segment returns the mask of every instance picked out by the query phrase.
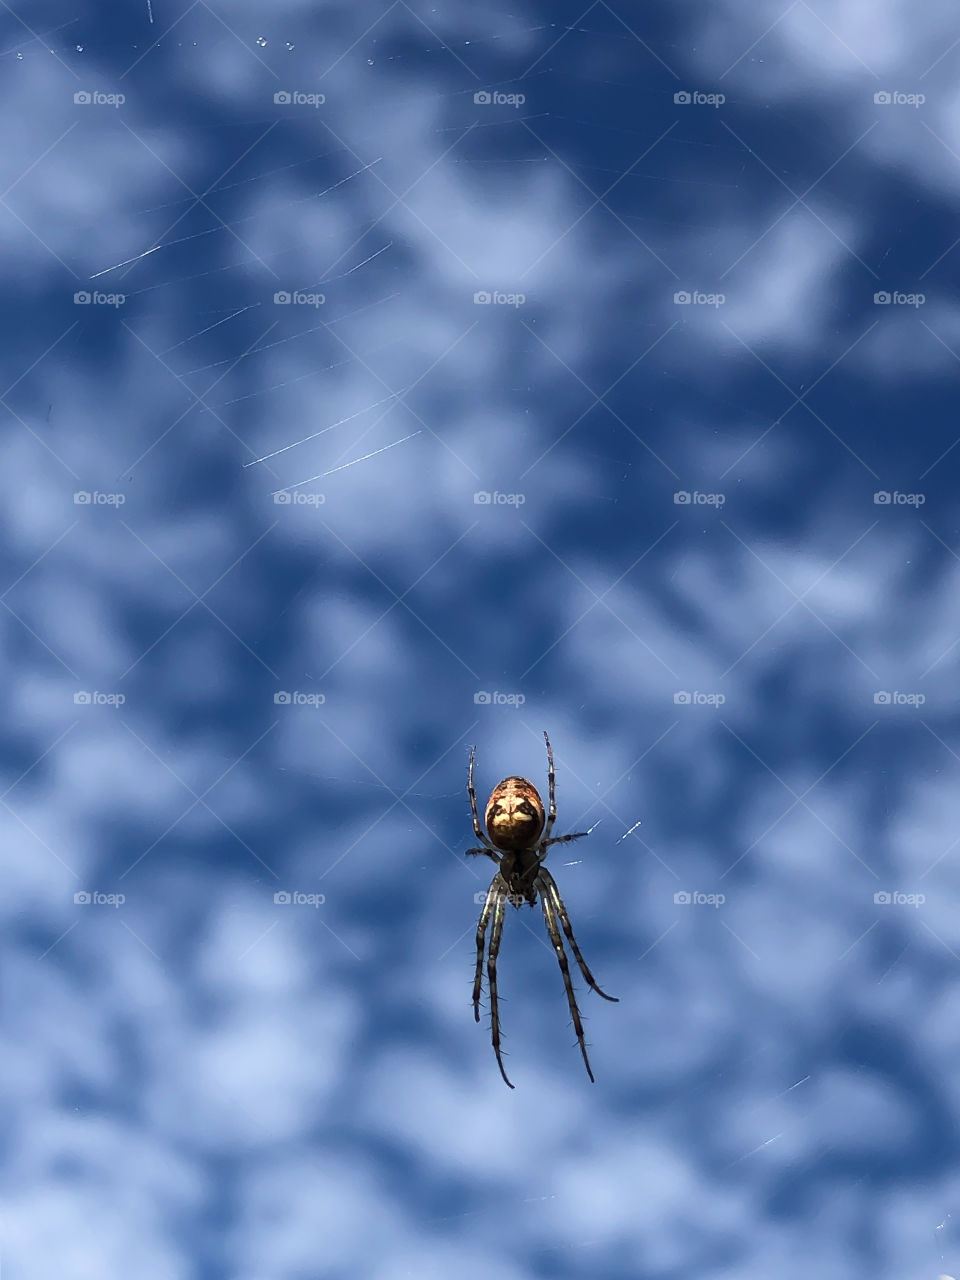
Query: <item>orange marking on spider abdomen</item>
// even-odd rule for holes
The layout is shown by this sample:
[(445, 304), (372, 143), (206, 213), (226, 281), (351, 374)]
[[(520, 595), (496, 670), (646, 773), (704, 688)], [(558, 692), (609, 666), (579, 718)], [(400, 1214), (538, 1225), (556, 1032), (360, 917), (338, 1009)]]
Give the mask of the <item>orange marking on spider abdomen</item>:
[(541, 798), (536, 788), (529, 780), (519, 777), (510, 777), (500, 782), (492, 792), (485, 811), (485, 819), (488, 835), (493, 844), (502, 851), (514, 851), (530, 848), (536, 844), (544, 828), (545, 822), (545, 812)]

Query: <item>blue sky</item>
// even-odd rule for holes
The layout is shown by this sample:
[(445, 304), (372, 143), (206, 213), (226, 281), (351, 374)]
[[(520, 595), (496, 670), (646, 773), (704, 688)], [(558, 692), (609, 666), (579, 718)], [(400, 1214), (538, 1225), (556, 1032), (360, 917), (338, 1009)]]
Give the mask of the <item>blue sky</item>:
[[(648, 6), (448, 6), (167, 3), (70, 7), (56, 1), (0, 15), (4, 149), (0, 241), (5, 286), (2, 649), (7, 664), (3, 804), (7, 1265), (21, 1275), (262, 1280), (314, 1277), (676, 1277), (919, 1280), (960, 1274), (955, 1028), (960, 1020), (957, 419), (960, 22), (946, 4)], [(507, 774), (545, 784), (544, 728), (556, 752), (560, 832), (596, 829), (550, 859), (586, 959), (614, 1006), (578, 985), (597, 1084), (586, 1078), (540, 913), (509, 911), (499, 967), (509, 1092), (470, 1004), (476, 922), (491, 863), (472, 858), (466, 763), (475, 744), (480, 800)]]

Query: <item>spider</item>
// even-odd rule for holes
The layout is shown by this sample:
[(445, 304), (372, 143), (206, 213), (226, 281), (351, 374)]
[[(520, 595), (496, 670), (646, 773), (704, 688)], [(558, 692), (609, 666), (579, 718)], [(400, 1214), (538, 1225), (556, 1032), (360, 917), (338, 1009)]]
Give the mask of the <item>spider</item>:
[(551, 833), (557, 816), (554, 760), (548, 734), (544, 731), (548, 765), (549, 813), (546, 817), (541, 796), (530, 780), (512, 775), (496, 785), (485, 808), (486, 836), (479, 822), (473, 777), (476, 748), (471, 751), (468, 773), (468, 790), (475, 834), (482, 846), (466, 850), (467, 855), (486, 855), (498, 865), (486, 897), (476, 932), (477, 956), (473, 993), (475, 1019), (479, 1023), (482, 972), (487, 929), (492, 919), (487, 965), (491, 1010), (493, 1047), (504, 1083), (514, 1088), (506, 1073), (501, 1054), (496, 966), (501, 940), (506, 901), (518, 908), (525, 902), (533, 907), (539, 894), (545, 922), (560, 966), (568, 1002), (582, 1057), (591, 1082), (595, 1082), (585, 1047), (583, 1028), (557, 919), (588, 985), (605, 1000), (619, 1002), (599, 988), (577, 945), (571, 923), (554, 878), (542, 864), (551, 845), (583, 838), (588, 832), (552, 837)]

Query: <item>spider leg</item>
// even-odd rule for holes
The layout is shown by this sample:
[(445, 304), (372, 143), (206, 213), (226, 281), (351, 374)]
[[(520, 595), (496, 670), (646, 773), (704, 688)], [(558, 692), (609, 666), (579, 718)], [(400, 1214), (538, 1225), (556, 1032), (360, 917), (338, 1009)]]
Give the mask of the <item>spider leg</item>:
[(610, 996), (600, 989), (584, 959), (576, 942), (569, 917), (554, 879), (546, 868), (541, 868), (538, 877), (541, 883), (541, 894), (544, 898), (549, 895), (553, 907), (560, 920), (563, 930), (586, 981), (591, 988), (603, 998), (611, 1002), (619, 1002), (618, 998)]
[(578, 833), (570, 834), (558, 837), (554, 837), (540, 841), (539, 846), (541, 850), (548, 846), (556, 843), (567, 842), (578, 839), (590, 834), (589, 832)]
[(544, 736), (546, 747), (548, 763), (548, 785), (549, 811), (543, 835), (544, 839), (542, 843), (548, 843), (557, 815), (555, 791), (555, 772), (552, 748), (546, 730)]
[(476, 747), (472, 747), (470, 757), (468, 771), (468, 792), (470, 803), (474, 830), (477, 838), (485, 848), (493, 848), (492, 844), (482, 830), (479, 819), (474, 782), (474, 766)]
[(466, 851), (467, 855), (485, 854), (499, 865), (500, 855), (496, 848), (484, 833), (480, 825), (473, 779), (474, 763), (476, 747), (472, 747), (468, 771), (468, 792), (470, 801), (473, 824), (476, 837), (481, 841), (483, 848), (474, 848)]
[(504, 914), (504, 895), (498, 888), (494, 896), (493, 919), (488, 957), (488, 983), (490, 996), (492, 1025), (492, 1043), (502, 1077), (510, 1089), (515, 1088), (507, 1077), (501, 1054), (496, 965), (501, 939)]
[(465, 855), (485, 855), (491, 858), (499, 867), (500, 859), (500, 855), (496, 850), (485, 847), (477, 847), (465, 851)]
[(561, 970), (569, 1007), (581, 1052), (589, 1078), (595, 1084), (595, 1080), (589, 1062), (586, 1049), (582, 1022), (575, 995), (569, 970), (568, 963), (549, 892), (544, 884), (540, 892), (542, 908), (547, 928), (553, 944)]
[(480, 1004), (482, 973), (486, 933), (491, 915), (491, 911), (499, 889), (498, 882), (500, 878), (498, 874), (491, 883), (486, 898), (479, 920), (476, 933), (477, 957), (474, 983), (473, 988), (473, 1001), (475, 1012), (475, 1019), (479, 1024), (480, 1018)]

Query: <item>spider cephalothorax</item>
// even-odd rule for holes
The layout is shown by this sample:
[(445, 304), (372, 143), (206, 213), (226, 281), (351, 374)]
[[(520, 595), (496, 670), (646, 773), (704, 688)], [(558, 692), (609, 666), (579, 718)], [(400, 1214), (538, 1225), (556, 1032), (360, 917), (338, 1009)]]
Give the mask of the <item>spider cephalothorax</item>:
[(471, 752), (468, 774), (468, 790), (475, 834), (483, 847), (466, 850), (471, 855), (483, 854), (493, 859), (498, 868), (487, 894), (477, 930), (477, 959), (473, 992), (474, 1016), (479, 1023), (481, 986), (487, 927), (492, 922), (487, 964), (491, 1009), (493, 1046), (502, 1077), (511, 1089), (501, 1057), (496, 965), (502, 933), (505, 903), (534, 905), (539, 895), (547, 929), (561, 968), (569, 1006), (581, 1052), (590, 1080), (594, 1080), (586, 1051), (582, 1023), (573, 988), (561, 933), (565, 936), (588, 985), (606, 1000), (617, 1001), (598, 987), (578, 948), (570, 921), (555, 881), (542, 864), (550, 845), (582, 838), (587, 832), (555, 837), (551, 833), (556, 819), (555, 772), (550, 740), (544, 731), (548, 762), (549, 813), (545, 815), (543, 801), (531, 781), (514, 775), (504, 780), (493, 790), (485, 810), (487, 836), (480, 827), (473, 779), (475, 748)]

